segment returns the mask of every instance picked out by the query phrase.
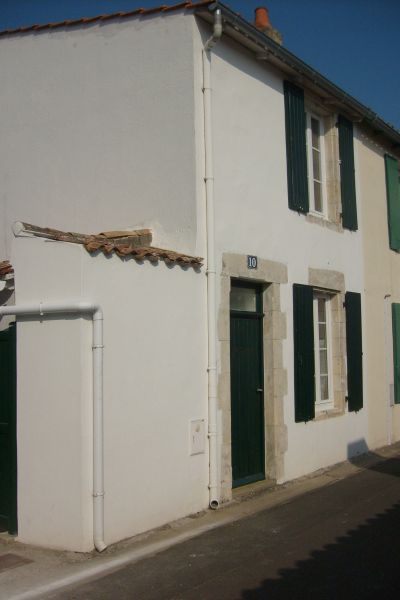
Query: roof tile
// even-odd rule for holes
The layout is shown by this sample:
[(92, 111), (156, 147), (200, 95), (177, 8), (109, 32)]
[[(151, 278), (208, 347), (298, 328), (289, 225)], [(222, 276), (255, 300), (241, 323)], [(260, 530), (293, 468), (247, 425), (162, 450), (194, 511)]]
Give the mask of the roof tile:
[(10, 29), (0, 31), (0, 36), (4, 36), (22, 33), (28, 33), (40, 31), (48, 29), (53, 30), (59, 28), (85, 25), (108, 20), (148, 15), (159, 13), (168, 12), (181, 9), (184, 10), (194, 9), (200, 6), (205, 6), (212, 3), (213, 0), (198, 0), (194, 2), (188, 1), (170, 5), (162, 5), (150, 8), (141, 8), (129, 11), (121, 12), (117, 12), (89, 17), (84, 17), (77, 19), (60, 21), (52, 23), (36, 24)]
[(203, 259), (170, 250), (150, 246), (152, 238), (151, 230), (147, 229), (128, 231), (111, 231), (93, 235), (84, 234), (72, 232), (65, 232), (60, 230), (49, 228), (45, 228), (25, 223), (20, 223), (20, 232), (26, 233), (36, 236), (54, 240), (79, 244), (83, 245), (87, 251), (91, 254), (98, 252), (102, 252), (107, 255), (114, 253), (121, 257), (131, 256), (137, 260), (148, 260), (153, 261), (162, 260), (168, 263), (172, 263), (197, 267), (203, 265)]
[(11, 264), (8, 260), (4, 260), (6, 261), (0, 261), (0, 278), (2, 278), (8, 275), (12, 275), (14, 272), (14, 270)]

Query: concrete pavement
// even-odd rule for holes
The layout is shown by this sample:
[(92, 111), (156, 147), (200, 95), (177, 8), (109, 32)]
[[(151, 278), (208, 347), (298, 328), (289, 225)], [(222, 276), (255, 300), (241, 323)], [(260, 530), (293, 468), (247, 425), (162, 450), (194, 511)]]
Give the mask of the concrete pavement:
[[(253, 600), (257, 598), (279, 599), (366, 598), (396, 597), (400, 590), (400, 535), (400, 444), (356, 460), (355, 464), (345, 463), (311, 476), (272, 490), (257, 488), (250, 492), (243, 491), (230, 506), (217, 512), (209, 512), (192, 519), (185, 519), (168, 527), (110, 548), (105, 555), (74, 555), (70, 553), (50, 553), (12, 546), (12, 552), (34, 562), (0, 573), (0, 598), (14, 599), (43, 598), (50, 600), (130, 599), (139, 600), (169, 600), (234, 599)], [(5, 549), (0, 545), (0, 558)]]

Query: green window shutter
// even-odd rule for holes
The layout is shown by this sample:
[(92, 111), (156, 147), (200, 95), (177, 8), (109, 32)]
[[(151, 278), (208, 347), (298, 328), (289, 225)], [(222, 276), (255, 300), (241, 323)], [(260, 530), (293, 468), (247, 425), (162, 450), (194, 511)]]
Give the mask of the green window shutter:
[(288, 196), (289, 208), (303, 213), (308, 213), (309, 209), (306, 143), (306, 121), (304, 101), (304, 92), (301, 88), (285, 80), (284, 85), (285, 113), (286, 139), (287, 162)]
[(385, 155), (385, 167), (386, 181), (387, 201), (389, 236), (389, 240), (390, 248), (397, 251), (400, 251), (400, 203), (399, 180), (398, 164), (397, 160), (388, 155)]
[(314, 344), (313, 305), (313, 288), (305, 285), (293, 284), (293, 308), (294, 330), (294, 374), (295, 396), (295, 422), (306, 422), (315, 418), (315, 377)]
[(400, 304), (396, 303), (392, 303), (392, 320), (393, 342), (393, 355), (394, 377), (394, 402), (399, 405), (400, 401)]
[(354, 231), (358, 230), (355, 181), (354, 152), (353, 131), (353, 123), (340, 114), (338, 119), (339, 141), (340, 172), (341, 180), (342, 221), (344, 228)]
[(349, 411), (359, 411), (363, 406), (362, 355), (362, 333), (361, 310), (361, 294), (352, 292), (346, 292), (345, 297), (346, 319), (347, 368), (348, 404)]

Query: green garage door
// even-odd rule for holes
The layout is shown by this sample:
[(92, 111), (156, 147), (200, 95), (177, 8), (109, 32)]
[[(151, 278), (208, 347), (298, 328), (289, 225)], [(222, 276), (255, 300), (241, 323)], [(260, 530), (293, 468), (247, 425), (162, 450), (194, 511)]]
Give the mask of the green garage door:
[(16, 327), (14, 323), (6, 330), (0, 332), (0, 531), (7, 531), (13, 534), (17, 532), (17, 490), (16, 445)]

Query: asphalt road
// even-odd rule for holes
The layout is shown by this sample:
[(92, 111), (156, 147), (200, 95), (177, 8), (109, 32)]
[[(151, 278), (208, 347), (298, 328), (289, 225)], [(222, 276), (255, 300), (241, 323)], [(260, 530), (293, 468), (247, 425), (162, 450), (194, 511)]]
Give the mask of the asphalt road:
[(379, 600), (400, 598), (400, 458), (391, 458), (345, 479), (295, 498), (289, 502), (219, 528), (171, 548), (157, 555), (127, 566), (98, 580), (46, 597), (50, 600), (274, 600), (325, 600), (368, 599)]

